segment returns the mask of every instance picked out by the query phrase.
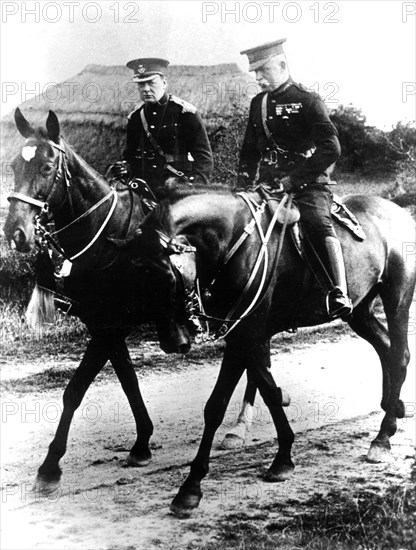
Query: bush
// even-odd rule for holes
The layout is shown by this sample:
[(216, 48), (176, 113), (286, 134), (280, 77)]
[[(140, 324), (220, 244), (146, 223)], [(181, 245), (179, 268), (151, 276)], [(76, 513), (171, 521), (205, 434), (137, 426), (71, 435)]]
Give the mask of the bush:
[(226, 183), (233, 187), (237, 184), (238, 165), (240, 149), (243, 141), (248, 118), (248, 107), (244, 107), (236, 102), (230, 115), (222, 117), (215, 127), (209, 132), (209, 136), (214, 156), (214, 170), (213, 181), (217, 183)]
[(345, 172), (359, 172), (370, 175), (389, 174), (394, 175), (409, 171), (414, 171), (414, 162), (416, 146), (416, 128), (414, 123), (405, 123), (399, 122), (392, 131), (386, 132), (371, 126), (366, 126), (366, 118), (360, 110), (350, 105), (346, 106), (340, 105), (330, 113), (330, 118), (338, 130), (342, 153), (341, 157), (337, 163), (338, 169)]

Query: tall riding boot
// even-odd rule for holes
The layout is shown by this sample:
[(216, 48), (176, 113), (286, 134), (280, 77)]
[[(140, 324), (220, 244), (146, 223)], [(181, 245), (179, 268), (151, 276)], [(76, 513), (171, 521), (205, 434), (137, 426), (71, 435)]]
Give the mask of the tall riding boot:
[(327, 253), (334, 286), (329, 292), (327, 296), (327, 307), (328, 315), (333, 319), (349, 315), (352, 311), (352, 303), (348, 295), (344, 261), (340, 242), (337, 237), (327, 236), (324, 241)]

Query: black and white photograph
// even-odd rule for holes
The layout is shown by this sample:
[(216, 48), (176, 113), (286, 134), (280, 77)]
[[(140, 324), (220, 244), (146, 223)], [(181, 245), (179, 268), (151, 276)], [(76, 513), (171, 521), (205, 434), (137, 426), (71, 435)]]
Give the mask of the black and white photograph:
[(416, 549), (416, 292), (416, 1), (393, 0), (202, 1), (198, 0), (1, 0), (0, 69), (0, 376), (1, 398), (0, 435), (1, 477), (0, 546), (2, 550), (410, 550)]

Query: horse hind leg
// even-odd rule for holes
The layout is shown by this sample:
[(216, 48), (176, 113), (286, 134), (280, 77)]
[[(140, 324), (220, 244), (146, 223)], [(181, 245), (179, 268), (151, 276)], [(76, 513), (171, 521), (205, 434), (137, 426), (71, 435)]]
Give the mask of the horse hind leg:
[(291, 450), (294, 440), (294, 435), (283, 408), (288, 398), (287, 393), (276, 385), (269, 368), (260, 365), (260, 368), (253, 369), (253, 374), (255, 382), (265, 403), (269, 410), (276, 428), (278, 444), (278, 451), (271, 465), (265, 474), (264, 480), (268, 482), (283, 482), (290, 478), (295, 467), (291, 458)]
[(377, 353), (381, 362), (382, 372), (382, 394), (381, 407), (385, 412), (390, 396), (390, 337), (387, 329), (376, 316), (373, 308), (375, 298), (378, 294), (378, 289), (376, 288), (353, 310), (353, 314), (348, 318), (348, 322), (351, 328), (361, 337), (371, 344)]
[(253, 419), (253, 409), (257, 388), (254, 382), (248, 374), (247, 377), (247, 384), (243, 400), (243, 404), (235, 425), (227, 432), (219, 446), (220, 449), (225, 450), (238, 449), (244, 446), (246, 439), (247, 432), (251, 426)]
[[(256, 385), (252, 379), (251, 372), (247, 371), (247, 384), (243, 400), (243, 404), (235, 425), (227, 432), (219, 446), (219, 448), (223, 450), (238, 449), (244, 446), (246, 439), (247, 433), (251, 426), (253, 421), (253, 410), (255, 398), (257, 391)], [(289, 406), (290, 402), (290, 397), (287, 391), (282, 388), (282, 406)]]
[(401, 389), (405, 379), (410, 356), (408, 345), (408, 333), (409, 311), (413, 295), (414, 281), (401, 279), (396, 273), (394, 282), (384, 286), (381, 292), (381, 296), (386, 316), (390, 341), (390, 347), (388, 357), (389, 380), (390, 390), (387, 398), (383, 403), (385, 415), (382, 421), (379, 433), (372, 443), (367, 458), (370, 462), (378, 462), (390, 460), (390, 439), (395, 433), (397, 429), (397, 418), (405, 417), (405, 408), (400, 396)]

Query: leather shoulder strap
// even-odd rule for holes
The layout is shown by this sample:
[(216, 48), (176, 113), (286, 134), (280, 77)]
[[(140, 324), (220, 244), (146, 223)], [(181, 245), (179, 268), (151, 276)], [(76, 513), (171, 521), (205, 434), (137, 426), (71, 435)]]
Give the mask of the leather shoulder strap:
[(267, 105), (268, 93), (265, 93), (262, 99), (261, 113), (261, 117), (264, 131), (265, 131), (266, 137), (269, 139), (273, 139), (272, 135), (267, 125)]
[(153, 147), (164, 160), (165, 164), (165, 168), (171, 172), (178, 177), (184, 176), (184, 173), (174, 168), (168, 161), (166, 154), (154, 138), (152, 134), (150, 133), (144, 111), (144, 107), (140, 112), (141, 120), (145, 134)]

